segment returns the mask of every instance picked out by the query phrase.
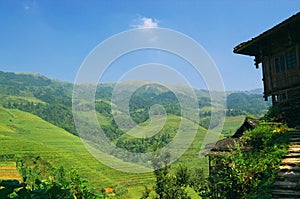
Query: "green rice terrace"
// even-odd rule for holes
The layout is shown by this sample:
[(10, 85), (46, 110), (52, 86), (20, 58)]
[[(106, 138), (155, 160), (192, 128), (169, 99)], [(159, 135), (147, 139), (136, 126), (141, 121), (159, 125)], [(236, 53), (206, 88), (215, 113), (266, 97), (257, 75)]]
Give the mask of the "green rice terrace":
[[(79, 171), (81, 175), (88, 179), (90, 184), (94, 187), (98, 187), (102, 188), (109, 187), (115, 187), (119, 185), (126, 186), (130, 195), (139, 195), (143, 190), (145, 184), (151, 184), (155, 181), (152, 173), (140, 174), (136, 174), (124, 173), (110, 168), (102, 164), (86, 151), (84, 146), (79, 138), (31, 114), (17, 110), (1, 108), (0, 113), (1, 142), (0, 149), (2, 155), (7, 154), (11, 154), (20, 156), (39, 156), (55, 167), (63, 166), (67, 169), (75, 168)], [(197, 165), (207, 169), (207, 160), (198, 158), (198, 151), (206, 129), (201, 128), (198, 133), (195, 140), (188, 151), (182, 157), (178, 162), (190, 165)], [(21, 179), (19, 174), (16, 169), (13, 157), (12, 160), (2, 163), (0, 169), (0, 179)], [(180, 120), (175, 118), (175, 122)]]
[[(199, 184), (187, 184), (191, 180), (185, 179), (180, 185), (176, 179), (188, 172), (196, 183), (208, 175), (208, 157), (200, 158), (199, 151), (210, 121), (211, 112), (209, 108), (210, 104), (219, 102), (210, 102), (208, 92), (204, 90), (195, 90), (199, 100), (200, 124), (196, 135), (189, 149), (175, 162), (171, 165), (153, 172), (138, 174), (122, 172), (111, 168), (96, 160), (86, 149), (77, 134), (72, 115), (71, 102), (72, 84), (49, 79), (41, 75), (6, 73), (0, 72), (0, 173), (1, 187), (13, 187), (17, 190), (8, 196), (14, 198), (22, 189), (22, 194), (36, 194), (35, 188), (46, 194), (51, 195), (55, 198), (60, 194), (67, 198), (154, 198), (160, 196), (173, 198), (179, 196), (190, 198), (200, 198), (202, 191), (196, 188)], [(141, 88), (133, 94), (130, 104), (130, 113), (133, 120), (143, 126), (149, 124), (150, 120), (148, 112), (150, 107), (155, 104), (161, 104), (166, 109), (167, 117), (165, 125), (157, 135), (143, 141), (143, 145), (137, 140), (132, 138), (120, 130), (114, 121), (111, 111), (111, 107), (116, 105), (109, 103), (114, 84), (102, 84), (97, 87), (95, 106), (98, 120), (106, 135), (119, 147), (135, 152), (153, 151), (152, 145), (147, 142), (160, 146), (168, 143), (175, 135), (182, 118), (177, 98), (165, 88), (153, 85)], [(227, 92), (227, 114), (220, 139), (230, 137), (242, 124), (246, 115), (252, 114), (260, 118), (267, 110), (269, 105), (261, 99), (261, 95), (249, 92)], [(172, 192), (172, 196), (163, 196), (164, 192)], [(151, 130), (160, 128), (154, 125)], [(175, 187), (173, 192), (167, 189)], [(0, 197), (2, 191), (7, 189), (0, 189)], [(58, 189), (53, 192), (54, 186)], [(133, 132), (138, 130), (132, 128)], [(11, 182), (6, 180), (17, 180)]]

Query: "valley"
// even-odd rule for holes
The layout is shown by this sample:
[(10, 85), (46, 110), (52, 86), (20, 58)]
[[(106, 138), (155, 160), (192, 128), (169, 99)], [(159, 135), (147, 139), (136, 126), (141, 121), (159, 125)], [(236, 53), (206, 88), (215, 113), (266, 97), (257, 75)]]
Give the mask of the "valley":
[[(145, 185), (150, 187), (154, 186), (155, 178), (153, 173), (138, 174), (122, 172), (111, 168), (98, 161), (87, 151), (76, 132), (72, 112), (72, 84), (50, 79), (40, 75), (32, 74), (21, 74), (0, 72), (0, 153), (1, 161), (10, 164), (1, 166), (3, 168), (12, 164), (19, 158), (29, 156), (39, 157), (56, 168), (63, 166), (66, 170), (77, 169), (80, 175), (89, 180), (89, 185), (99, 191), (105, 188), (122, 189), (127, 190), (117, 198), (140, 198), (144, 190)], [(145, 152), (153, 150), (153, 143), (159, 147), (162, 147), (173, 139), (179, 124), (182, 118), (179, 103), (175, 96), (166, 88), (153, 84), (140, 88), (133, 94), (129, 106), (130, 115), (135, 122), (142, 126), (146, 126), (151, 122), (148, 114), (151, 106), (159, 104), (165, 108), (167, 115), (166, 123), (157, 135), (143, 140), (143, 145), (140, 139), (134, 139), (120, 129), (114, 120), (111, 108), (114, 104), (110, 102), (114, 84), (98, 84), (95, 100), (95, 104), (98, 121), (108, 138), (119, 147), (134, 152)], [(228, 92), (228, 111), (221, 137), (227, 137), (233, 134), (242, 123), (246, 115), (252, 115), (259, 117), (267, 111), (269, 104), (263, 101), (261, 95), (244, 92)], [(198, 97), (200, 124), (196, 135), (190, 147), (172, 166), (176, 168), (181, 165), (185, 165), (189, 168), (202, 168), (207, 175), (208, 169), (208, 159), (199, 157), (199, 150), (209, 124), (211, 114), (209, 104), (218, 102), (210, 102), (209, 93), (203, 89), (194, 91)], [(149, 131), (158, 131), (159, 127), (154, 125)], [(132, 134), (139, 133), (138, 128), (130, 130)], [(242, 99), (243, 103), (234, 103), (237, 99)], [(0, 178), (4, 175), (0, 167)], [(252, 100), (256, 103), (254, 110)], [(252, 107), (250, 110), (247, 104)]]

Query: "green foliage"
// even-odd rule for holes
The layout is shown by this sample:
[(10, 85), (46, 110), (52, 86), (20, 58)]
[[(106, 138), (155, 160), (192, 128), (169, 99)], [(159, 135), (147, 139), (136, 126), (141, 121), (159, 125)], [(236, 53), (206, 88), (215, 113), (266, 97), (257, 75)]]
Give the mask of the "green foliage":
[(71, 181), (66, 183), (65, 184), (69, 185), (71, 192), (79, 199), (88, 199), (101, 198), (105, 197), (101, 194), (97, 194), (93, 193), (94, 188), (89, 188), (87, 185), (88, 180), (80, 177), (77, 170), (73, 169), (70, 173), (70, 177)]
[[(170, 167), (163, 167), (165, 168), (155, 170), (154, 172), (156, 177), (156, 180), (155, 191), (157, 195), (156, 199), (171, 199), (175, 198), (182, 199), (191, 199), (186, 190), (186, 188), (188, 185), (188, 177), (189, 179), (188, 169), (186, 168), (179, 170), (175, 175), (170, 173), (169, 168)], [(184, 179), (180, 177), (184, 177), (186, 181), (181, 181)]]
[[(156, 182), (154, 186), (155, 195), (151, 195), (151, 191), (147, 186), (141, 198), (142, 199), (150, 198), (163, 199), (171, 199), (175, 198), (182, 199), (189, 199), (191, 198), (189, 190), (193, 190), (204, 198), (204, 196), (208, 196), (208, 183), (205, 177), (203, 169), (197, 168), (187, 168), (185, 164), (181, 164), (177, 167), (171, 166), (166, 166), (162, 168), (158, 169), (154, 171), (156, 179)], [(162, 163), (159, 165), (163, 165), (167, 162)]]
[(244, 137), (243, 137), (247, 145), (251, 146), (253, 151), (259, 151), (269, 147), (271, 147), (275, 145), (282, 145), (288, 141), (288, 136), (285, 136), (279, 133), (275, 133), (276, 131), (281, 132), (281, 130), (284, 131), (287, 129), (286, 126), (282, 126), (276, 129), (276, 127), (275, 126), (265, 125), (260, 125), (253, 129), (254, 130), (248, 131), (246, 132)]
[[(58, 168), (63, 165), (67, 174), (74, 167), (78, 169), (79, 175), (89, 179), (88, 186), (95, 187), (98, 193), (102, 187), (115, 187), (115, 185), (121, 183), (122, 185), (125, 179), (138, 179), (137, 183), (128, 184), (130, 191), (126, 195), (130, 197), (138, 195), (140, 190), (135, 189), (141, 184), (150, 184), (153, 180), (153, 173), (139, 174), (135, 174), (120, 172), (102, 164), (98, 161), (88, 152), (79, 138), (47, 122), (31, 114), (14, 109), (5, 109), (0, 107), (0, 127), (1, 131), (0, 136), (1, 140), (0, 149), (0, 160), (6, 161), (7, 160), (11, 162), (21, 159), (17, 157), (23, 157), (22, 161), (24, 165), (33, 166), (33, 162), (39, 156), (38, 162), (42, 163), (38, 168), (44, 168), (50, 171), (54, 168)], [(53, 176), (54, 175), (43, 171), (39, 176), (45, 176), (40, 179), (48, 179), (49, 176)], [(47, 166), (47, 162), (51, 163), (51, 167)], [(25, 171), (29, 173), (29, 170)], [(31, 171), (33, 174), (35, 171)]]
[(201, 168), (195, 168), (190, 171), (189, 186), (194, 189), (196, 193), (199, 193), (197, 194), (203, 197), (201, 198), (205, 198), (207, 197), (209, 192), (208, 193), (209, 188), (208, 185), (208, 181), (206, 178), (204, 174), (204, 170)]
[(114, 192), (119, 198), (125, 198), (127, 193), (128, 193), (128, 189), (127, 189), (126, 185), (122, 184), (119, 184), (115, 187)]
[(40, 75), (30, 74), (22, 74), (8, 73), (0, 72), (0, 93), (1, 105), (7, 108), (17, 109), (31, 113), (36, 115), (53, 124), (66, 130), (71, 133), (76, 134), (75, 129), (71, 107), (72, 105), (72, 100), (71, 96), (72, 90), (72, 84), (68, 83), (51, 80), (45, 77)]
[[(4, 153), (11, 153), (11, 151), (18, 153), (27, 153), (28, 151), (46, 158), (57, 165), (63, 164), (67, 170), (73, 165), (80, 166), (80, 170), (87, 176), (95, 178), (89, 178), (98, 186), (104, 181), (109, 187), (121, 179), (132, 178), (137, 178), (144, 183), (150, 183), (153, 178), (152, 174), (146, 174), (141, 176), (113, 171), (97, 162), (86, 153), (79, 139), (43, 121), (36, 117), (16, 110), (9, 110), (0, 108), (0, 129), (2, 133), (0, 149)], [(72, 112), (72, 84), (49, 79), (41, 75), (8, 73), (0, 72), (0, 101), (1, 105), (11, 109), (17, 109), (34, 114), (47, 121), (76, 135)], [(100, 84), (97, 88), (95, 100), (95, 106), (97, 113), (105, 123), (102, 127), (108, 137), (119, 147), (135, 152), (151, 151), (152, 146), (159, 148), (170, 142), (175, 134), (178, 126), (178, 119), (181, 114), (181, 110), (177, 98), (169, 89), (158, 86), (148, 85), (137, 90), (133, 95), (130, 101), (130, 113), (133, 120), (140, 124), (147, 123), (149, 118), (149, 110), (152, 105), (159, 104), (164, 107), (169, 117), (176, 115), (177, 119), (171, 122), (168, 127), (168, 121), (161, 132), (151, 138), (133, 139), (124, 136), (112, 117), (111, 106), (115, 105), (110, 103), (114, 84)], [(62, 190), (61, 194), (67, 194), (69, 190), (76, 189), (78, 194), (84, 197), (87, 189), (85, 180), (73, 173), (74, 178), (65, 179), (69, 174), (62, 167), (55, 173), (46, 174), (45, 170), (56, 170), (45, 162), (32, 168), (33, 163), (29, 164), (23, 161), (20, 170), (30, 190), (46, 187), (49, 193), (53, 190)], [(189, 198), (186, 194), (186, 186), (192, 186), (201, 194), (207, 188), (200, 188), (203, 184), (195, 180), (189, 180), (198, 174), (179, 165), (178, 172), (172, 173), (168, 168), (157, 173), (157, 177), (164, 187), (162, 191), (170, 193), (167, 197), (176, 198)], [(217, 120), (210, 124), (211, 111), (207, 109), (211, 103), (208, 92), (196, 90), (200, 109), (201, 124), (206, 127), (219, 125)], [(193, 148), (188, 150), (179, 161), (189, 164), (197, 164), (194, 157), (198, 152), (204, 133), (203, 129), (197, 135)], [(239, 114), (258, 113), (259, 106), (255, 106), (256, 110), (245, 109), (240, 106), (229, 110), (229, 113)], [(115, 191), (126, 195), (127, 189), (121, 185)], [(105, 179), (100, 179), (95, 175), (100, 169)], [(234, 104), (237, 99), (228, 97), (229, 104)], [(44, 175), (40, 181), (35, 176), (43, 174)], [(97, 168), (97, 172), (88, 170), (92, 167)], [(13, 116), (2, 116), (4, 112)], [(55, 182), (47, 177), (54, 176)], [(42, 163), (41, 158), (34, 161)], [(204, 177), (199, 173), (199, 180)], [(69, 185), (63, 185), (66, 180)], [(189, 95), (184, 97), (189, 99)], [(132, 187), (137, 186), (133, 183)]]
[(270, 106), (270, 102), (265, 102), (262, 97), (262, 95), (256, 94), (249, 94), (241, 92), (237, 93), (233, 93), (227, 96), (227, 109), (228, 109), (226, 114), (230, 116), (243, 115), (251, 114), (257, 117), (259, 117), (266, 112), (269, 106)]
[[(180, 165), (174, 173), (171, 172), (171, 167), (169, 164), (170, 158), (170, 154), (167, 152), (163, 153), (158, 153), (153, 157), (152, 164), (153, 168), (155, 169), (154, 172), (156, 180), (155, 184), (154, 189), (156, 195), (155, 198), (158, 199), (172, 199), (176, 198), (181, 199), (189, 199), (191, 198), (188, 194), (186, 189), (189, 184), (190, 173), (188, 168), (184, 165)], [(151, 190), (146, 187), (145, 186), (145, 190), (141, 198), (142, 199), (149, 198)]]
[[(20, 189), (19, 193), (23, 193), (21, 195), (26, 197), (21, 197), (24, 198), (30, 198), (25, 196), (28, 194), (24, 193), (23, 194), (26, 184), (20, 182), (16, 180), (3, 180), (1, 181), (0, 182), (0, 198), (7, 199), (12, 198), (9, 196), (17, 195), (18, 197), (18, 194), (13, 192), (15, 192), (15, 189)], [(26, 190), (25, 192), (27, 192)]]
[(280, 164), (282, 158), (287, 152), (288, 135), (285, 131), (285, 127), (280, 128), (273, 126), (258, 126), (253, 130), (246, 132), (243, 138), (242, 137), (243, 142), (235, 146), (230, 153), (225, 153), (222, 156), (212, 157), (216, 163), (209, 177), (206, 185), (199, 185), (204, 187), (208, 186), (208, 192), (203, 192), (197, 190), (200, 196), (204, 198), (208, 197), (211, 198), (258, 198), (271, 198), (270, 189), (274, 182), (277, 168)]
[(77, 170), (73, 169), (69, 172), (65, 172), (64, 168), (55, 169), (41, 160), (40, 157), (26, 157), (17, 161), (18, 166), (23, 178), (23, 184), (16, 180), (9, 180), (0, 182), (0, 198), (11, 199), (9, 198), (32, 199), (75, 199), (88, 199), (105, 198), (104, 193), (99, 194), (95, 194), (92, 188), (87, 187), (87, 180), (80, 177)]
[(262, 121), (271, 122), (284, 122), (283, 113), (281, 109), (277, 106), (274, 106), (270, 107), (268, 111), (261, 119)]
[(10, 108), (17, 109), (34, 114), (51, 123), (57, 126), (62, 128), (71, 133), (76, 134), (75, 126), (71, 108), (60, 104), (45, 104), (39, 103), (35, 104), (32, 102), (13, 102), (9, 102), (3, 106), (6, 108)]
[(117, 143), (116, 145), (121, 148), (123, 148), (129, 151), (135, 152), (142, 153), (148, 152), (153, 150), (153, 146), (158, 147), (156, 148), (161, 148), (163, 147), (171, 141), (173, 137), (176, 133), (176, 129), (166, 126), (168, 127), (165, 127), (159, 132), (154, 136), (144, 138), (126, 139), (118, 139)]
[(130, 114), (132, 118), (136, 123), (140, 123), (144, 122), (149, 119), (149, 111), (151, 106), (158, 104), (162, 105), (165, 109), (166, 113), (181, 116), (181, 111), (179, 103), (177, 98), (175, 94), (164, 87), (159, 85), (153, 85), (149, 89), (149, 85), (147, 85), (140, 88), (135, 91), (131, 97), (129, 104), (129, 108)]
[(95, 110), (101, 114), (102, 115), (106, 117), (107, 117), (111, 118), (112, 116), (112, 114), (111, 105), (104, 101), (96, 101), (95, 104)]
[[(70, 83), (52, 80), (40, 75), (32, 74), (19, 74), (0, 72), (0, 94), (1, 104), (7, 108), (16, 108), (36, 115), (47, 121), (76, 135), (76, 131), (72, 113), (72, 93), (73, 85)], [(152, 105), (159, 104), (163, 106), (167, 114), (181, 116), (181, 108), (176, 95), (169, 89), (163, 86), (154, 84), (150, 84), (141, 87), (135, 91), (131, 97), (129, 105), (129, 110), (131, 118), (139, 124), (149, 120), (149, 110)], [(227, 102), (228, 108), (227, 115), (231, 115), (250, 114), (259, 115), (265, 110), (267, 106), (260, 95), (240, 93), (232, 93), (227, 98)], [(95, 105), (96, 111), (106, 118), (113, 126), (113, 120), (111, 112), (111, 106), (110, 102), (113, 90), (115, 84), (98, 84), (95, 97)], [(211, 111), (205, 108), (211, 106), (211, 102), (207, 91), (196, 90), (200, 112), (200, 124), (206, 128), (218, 125), (217, 119), (211, 125), (210, 120)], [(110, 128), (106, 124), (105, 129), (106, 135), (113, 140), (117, 137), (113, 133), (119, 129), (116, 128)], [(180, 93), (179, 95), (188, 101), (190, 96)], [(204, 112), (200, 109), (204, 107)], [(122, 133), (118, 130), (117, 134)], [(128, 84), (129, 88), (132, 85)]]
[(50, 84), (51, 80), (50, 80), (44, 76), (36, 74), (30, 73), (18, 73), (18, 74), (10, 72), (4, 72), (0, 71), (0, 80), (1, 84), (10, 85), (14, 85), (16, 84), (20, 86), (34, 85), (35, 86), (46, 86)]
[(149, 198), (151, 191), (146, 185), (144, 185), (144, 189), (145, 189), (143, 193), (142, 194), (141, 198), (139, 199), (145, 199)]

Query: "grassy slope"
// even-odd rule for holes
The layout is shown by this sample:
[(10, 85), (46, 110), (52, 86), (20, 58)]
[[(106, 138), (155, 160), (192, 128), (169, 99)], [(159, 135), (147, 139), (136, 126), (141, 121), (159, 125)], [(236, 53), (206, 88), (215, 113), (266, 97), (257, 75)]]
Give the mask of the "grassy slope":
[[(126, 173), (114, 170), (98, 162), (94, 157), (89, 154), (81, 143), (80, 139), (61, 129), (31, 114), (17, 110), (0, 108), (0, 154), (23, 154), (38, 155), (55, 166), (57, 167), (62, 165), (68, 169), (73, 167), (78, 169), (82, 176), (88, 178), (92, 186), (97, 188), (102, 187), (115, 186), (119, 184), (124, 184), (128, 186), (130, 194), (125, 197), (129, 198), (139, 198), (145, 184), (152, 184), (154, 179), (152, 173), (140, 174), (134, 174)], [(206, 131), (204, 128), (200, 127), (197, 135), (189, 149), (185, 153), (174, 165), (183, 163), (190, 167), (202, 167), (207, 171), (207, 158), (200, 159), (198, 152)], [(180, 118), (176, 116), (171, 116), (171, 123), (179, 125)], [(234, 124), (230, 123), (228, 128), (233, 128)], [(99, 119), (106, 120), (101, 115)], [(237, 117), (232, 120), (236, 121)]]
[(245, 116), (241, 115), (237, 116), (227, 116), (225, 119), (225, 120), (222, 132), (225, 136), (229, 136), (234, 134), (237, 129), (242, 125), (245, 119)]
[[(153, 174), (134, 174), (126, 173), (114, 170), (100, 163), (89, 154), (81, 143), (80, 139), (61, 129), (31, 114), (16, 110), (0, 108), (0, 154), (21, 154), (38, 155), (56, 167), (63, 165), (66, 169), (74, 168), (78, 169), (80, 174), (88, 179), (93, 187), (103, 187), (114, 186), (121, 182), (133, 188), (137, 186), (142, 187), (143, 184), (150, 184), (153, 180)], [(133, 196), (137, 194), (131, 192)], [(127, 197), (130, 198), (129, 194)]]

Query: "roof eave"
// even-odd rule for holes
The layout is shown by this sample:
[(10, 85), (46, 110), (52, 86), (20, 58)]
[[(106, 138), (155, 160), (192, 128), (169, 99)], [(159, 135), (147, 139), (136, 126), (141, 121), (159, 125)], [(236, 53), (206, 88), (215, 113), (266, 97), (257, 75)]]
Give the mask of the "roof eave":
[[(260, 50), (255, 47), (259, 47), (259, 42), (264, 39), (268, 37), (276, 32), (280, 32), (283, 28), (294, 22), (296, 21), (294, 20), (300, 20), (300, 12), (298, 12), (298, 13), (285, 20), (272, 28), (255, 37), (250, 40), (241, 43), (235, 47), (234, 48), (233, 52), (237, 54), (240, 54), (252, 56), (258, 56), (260, 52), (258, 51)], [(248, 49), (252, 47), (254, 48), (252, 49), (256, 49), (256, 52), (250, 49)]]

